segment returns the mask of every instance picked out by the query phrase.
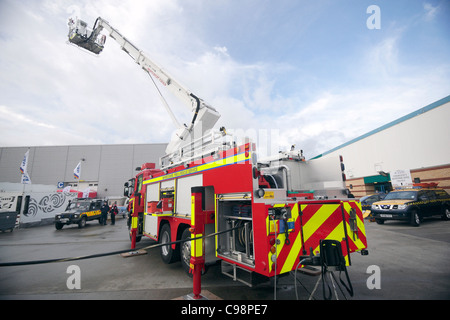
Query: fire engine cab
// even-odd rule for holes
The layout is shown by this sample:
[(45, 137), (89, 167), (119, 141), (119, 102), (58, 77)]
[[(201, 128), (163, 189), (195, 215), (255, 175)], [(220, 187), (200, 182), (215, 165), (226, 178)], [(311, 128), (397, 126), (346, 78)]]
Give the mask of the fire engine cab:
[[(213, 130), (220, 115), (217, 110), (198, 97), (178, 82), (102, 18), (97, 18), (93, 32), (87, 31), (85, 22), (69, 23), (71, 42), (97, 54), (102, 51), (105, 38), (101, 40), (102, 47), (95, 46), (95, 50), (91, 50), (104, 28), (151, 78), (160, 82), (192, 110), (193, 117), (190, 125), (180, 125), (161, 93), (162, 101), (177, 127), (175, 139), (170, 142), (159, 164), (145, 163), (139, 168), (136, 176), (125, 183), (125, 193), (130, 199), (132, 249), (142, 237), (148, 237), (166, 245), (161, 246), (161, 256), (164, 262), (169, 263), (179, 260), (187, 271), (199, 272), (205, 263), (220, 260), (223, 274), (253, 286), (261, 277), (265, 279), (303, 267), (305, 257), (313, 258), (320, 249), (321, 240), (337, 240), (346, 265), (351, 265), (350, 253), (358, 251), (366, 253), (367, 242), (360, 203), (351, 196), (345, 186), (344, 166), (342, 157), (331, 157), (305, 160), (301, 151), (292, 150), (278, 153), (265, 159), (259, 159), (257, 145), (247, 138), (234, 137), (223, 128)], [(83, 35), (78, 37), (76, 26), (83, 25)]]

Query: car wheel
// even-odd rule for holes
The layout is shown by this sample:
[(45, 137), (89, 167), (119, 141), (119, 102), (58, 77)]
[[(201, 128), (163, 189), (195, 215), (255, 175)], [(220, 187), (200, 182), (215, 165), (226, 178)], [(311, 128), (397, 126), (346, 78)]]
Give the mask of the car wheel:
[[(179, 256), (179, 248), (177, 245), (175, 251), (172, 247), (172, 245), (162, 245), (160, 253), (161, 253), (161, 257), (164, 263), (169, 264), (174, 262), (178, 260)], [(170, 225), (168, 224), (164, 224), (161, 229), (160, 234), (160, 243), (162, 244), (171, 242), (171, 234)]]
[(78, 224), (78, 228), (84, 228), (86, 225), (86, 217), (82, 217)]
[(381, 225), (384, 224), (385, 220), (381, 219), (375, 219), (376, 223)]
[(442, 218), (444, 220), (450, 220), (450, 207), (445, 207), (443, 211)]
[(61, 230), (63, 228), (64, 224), (59, 222), (56, 222), (55, 225), (56, 230)]
[(420, 216), (417, 210), (412, 210), (411, 213), (411, 222), (410, 220), (411, 225), (416, 227), (420, 226)]

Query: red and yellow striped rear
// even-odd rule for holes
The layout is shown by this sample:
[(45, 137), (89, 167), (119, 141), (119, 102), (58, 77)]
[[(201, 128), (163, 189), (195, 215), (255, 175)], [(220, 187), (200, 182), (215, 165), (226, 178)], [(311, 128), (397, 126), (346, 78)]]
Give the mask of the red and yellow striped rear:
[[(342, 251), (348, 266), (350, 262), (349, 253), (361, 250), (367, 248), (367, 242), (364, 225), (361, 207), (358, 201), (330, 201), (318, 202), (315, 201), (311, 202), (301, 202), (286, 205), (284, 204), (275, 205), (272, 207), (291, 206), (291, 216), (288, 222), (294, 222), (293, 230), (288, 235), (289, 241), (286, 241), (286, 232), (279, 232), (280, 227), (275, 224), (280, 223), (279, 220), (271, 220), (268, 216), (266, 220), (267, 234), (268, 237), (276, 237), (276, 241), (271, 241), (276, 244), (276, 253), (268, 252), (268, 259), (269, 273), (275, 272), (275, 260), (276, 262), (276, 273), (281, 274), (295, 269), (299, 262), (301, 255), (310, 254), (310, 247), (315, 253), (319, 251), (319, 244), (321, 239), (329, 239), (341, 241)], [(276, 254), (276, 259), (272, 256)]]

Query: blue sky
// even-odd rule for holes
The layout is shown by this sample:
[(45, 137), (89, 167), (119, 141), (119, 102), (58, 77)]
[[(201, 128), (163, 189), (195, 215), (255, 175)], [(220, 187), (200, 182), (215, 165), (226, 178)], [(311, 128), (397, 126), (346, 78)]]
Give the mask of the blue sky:
[[(96, 17), (102, 16), (153, 59), (195, 93), (213, 105), (222, 115), (218, 125), (258, 138), (269, 135), (275, 143), (270, 149), (284, 149), (293, 144), (304, 150), (307, 157), (313, 157), (444, 97), (450, 94), (450, 3), (444, 0), (409, 0), (385, 1), (367, 0), (317, 1), (285, 0), (276, 1), (236, 0), (119, 0), (74, 1), (30, 0), (20, 1), (0, 0), (0, 146), (29, 146), (168, 142), (175, 128), (163, 107), (148, 76), (109, 38), (104, 51), (98, 58), (67, 44), (67, 18), (77, 16), (92, 26)], [(165, 96), (182, 122), (191, 121), (189, 112), (166, 92)], [(380, 10), (380, 29), (368, 29), (366, 22), (372, 16), (366, 9), (375, 4)]]

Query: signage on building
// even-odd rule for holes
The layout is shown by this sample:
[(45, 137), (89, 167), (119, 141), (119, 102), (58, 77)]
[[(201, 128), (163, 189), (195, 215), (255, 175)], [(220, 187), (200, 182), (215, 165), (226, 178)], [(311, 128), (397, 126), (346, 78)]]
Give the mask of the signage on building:
[(390, 172), (391, 183), (394, 188), (403, 187), (412, 187), (413, 184), (410, 172), (410, 170), (406, 170), (401, 169)]

